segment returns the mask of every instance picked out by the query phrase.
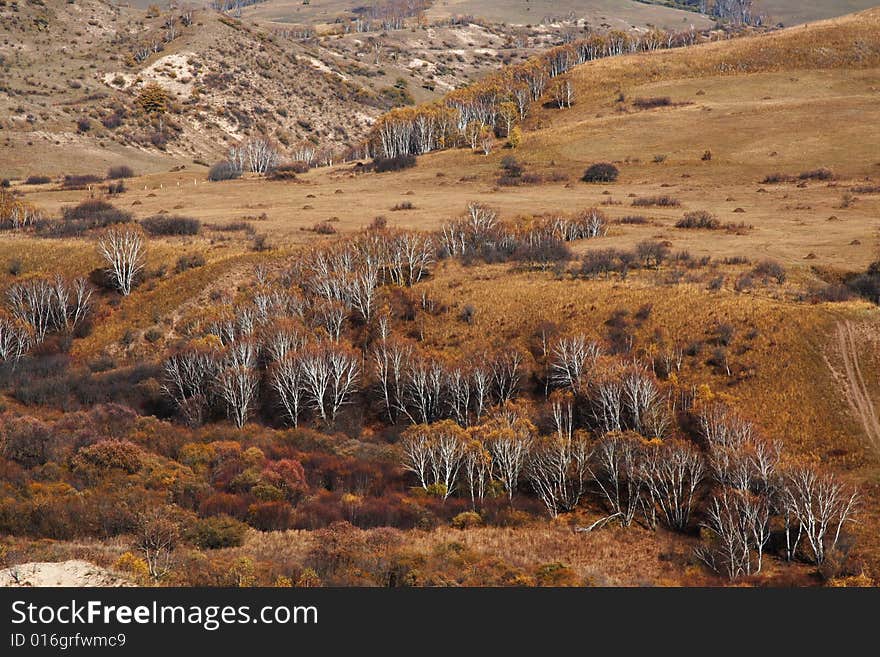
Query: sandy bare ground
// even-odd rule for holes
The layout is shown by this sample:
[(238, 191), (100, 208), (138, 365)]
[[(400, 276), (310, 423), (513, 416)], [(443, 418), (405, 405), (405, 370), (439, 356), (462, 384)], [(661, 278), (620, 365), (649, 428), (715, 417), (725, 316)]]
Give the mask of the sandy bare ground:
[(62, 562), (33, 562), (16, 565), (6, 569), (0, 570), (0, 587), (110, 587), (133, 586), (131, 582), (119, 577), (107, 570), (85, 561), (79, 560), (70, 560)]
[(829, 363), (833, 374), (841, 381), (844, 386), (847, 401), (862, 425), (870, 446), (876, 452), (880, 453), (880, 424), (876, 409), (868, 391), (862, 372), (859, 360), (859, 352), (856, 329), (851, 321), (842, 321), (837, 324), (836, 335), (836, 346), (839, 351), (844, 372), (839, 372)]

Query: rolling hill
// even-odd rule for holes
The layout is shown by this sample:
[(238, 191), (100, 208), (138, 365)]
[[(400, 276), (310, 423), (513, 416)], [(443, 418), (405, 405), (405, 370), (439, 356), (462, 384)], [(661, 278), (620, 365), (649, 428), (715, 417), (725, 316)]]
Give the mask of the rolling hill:
[[(39, 470), (80, 486), (122, 514), (138, 504), (129, 493), (156, 500), (172, 487), (177, 512), (197, 529), (230, 514), (241, 524), (237, 541), (199, 551), (185, 544), (170, 583), (228, 582), (229, 566), (249, 559), (248, 582), (397, 584), (398, 571), (414, 584), (723, 584), (693, 552), (707, 537), (707, 502), (714, 486), (708, 473), (695, 518), (685, 530), (614, 525), (592, 532), (574, 532), (609, 514), (595, 496), (549, 522), (525, 479), (508, 505), (502, 489), (476, 520), (465, 497), (442, 498), (399, 471), (402, 426), (382, 417), (376, 378), (365, 368), (362, 394), (331, 428), (313, 417), (291, 429), (268, 396), (241, 430), (218, 411), (201, 426), (185, 426), (163, 400), (160, 366), (184, 344), (204, 348), (220, 339), (200, 333), (214, 311), (255, 297), (271, 284), (296, 290), (321, 264), (308, 259), (352, 238), (382, 241), (413, 229), (440, 241), (438, 230), (476, 201), (492, 209), (517, 239), (549, 221), (596, 207), (604, 218), (604, 235), (567, 242), (551, 255), (506, 256), (499, 250), (459, 258), (438, 248), (428, 277), (413, 285), (383, 285), (377, 292), (386, 321), (343, 319), (342, 339), (365, 364), (385, 330), (437, 362), (478, 365), (488, 354), (515, 348), (525, 355), (521, 398), (509, 413), (530, 414), (542, 434), (553, 434), (547, 342), (576, 333), (600, 341), (612, 366), (657, 378), (674, 417), (667, 442), (708, 440), (695, 427), (699, 404), (724, 403), (752, 422), (756, 434), (781, 444), (785, 468), (812, 467), (860, 491), (859, 512), (834, 556), (822, 565), (785, 561), (777, 523), (764, 571), (737, 579), (756, 586), (872, 583), (880, 577), (880, 459), (876, 413), (880, 400), (880, 309), (849, 284), (878, 260), (880, 217), (880, 8), (803, 26), (672, 50), (630, 54), (588, 62), (569, 71), (574, 103), (563, 110), (544, 97), (524, 123), (521, 143), (493, 136), (487, 149), (459, 147), (418, 156), (415, 166), (379, 174), (364, 162), (336, 164), (277, 181), (254, 175), (210, 184), (201, 169), (168, 170), (184, 157), (151, 151), (123, 193), (110, 197), (95, 189), (64, 189), (57, 181), (9, 186), (51, 218), (96, 195), (142, 219), (179, 214), (202, 221), (198, 233), (150, 237), (145, 281), (127, 298), (101, 287), (89, 332), (57, 342), (64, 358), (46, 350), (4, 394), (6, 415), (30, 414), (67, 432), (74, 422), (112, 425), (139, 453), (100, 479), (82, 459), (99, 457), (83, 437), (84, 454)], [(0, 287), (46, 274), (86, 275), (101, 267), (94, 234), (54, 238), (33, 231), (0, 233)], [(130, 527), (120, 521), (109, 534), (51, 546), (54, 558), (88, 557), (147, 580), (126, 554)], [(28, 481), (29, 468), (15, 465), (7, 499), (27, 510), (41, 501), (47, 486)], [(32, 531), (10, 541), (22, 561), (45, 561), (41, 533)], [(211, 16), (217, 38), (258, 39), (248, 26)], [(585, 167), (604, 161), (620, 170), (615, 180), (582, 182)], [(281, 489), (295, 468), (272, 470), (281, 458), (303, 461), (302, 490)], [(92, 136), (79, 136), (65, 147), (93, 173), (105, 162), (79, 149)], [(17, 171), (34, 171), (36, 152), (17, 149), (4, 155)], [(43, 103), (18, 80), (14, 102)], [(109, 419), (91, 417), (96, 398), (109, 405)], [(63, 90), (70, 99), (99, 87), (92, 72), (87, 89)], [(378, 553), (394, 563), (377, 574), (374, 557)], [(46, 108), (50, 118), (65, 115), (60, 102)], [(604, 258), (624, 265), (595, 273)], [(282, 52), (269, 41), (256, 57)], [(301, 330), (317, 332), (318, 311)], [(662, 373), (664, 355), (679, 365)], [(115, 404), (139, 408), (126, 416)]]

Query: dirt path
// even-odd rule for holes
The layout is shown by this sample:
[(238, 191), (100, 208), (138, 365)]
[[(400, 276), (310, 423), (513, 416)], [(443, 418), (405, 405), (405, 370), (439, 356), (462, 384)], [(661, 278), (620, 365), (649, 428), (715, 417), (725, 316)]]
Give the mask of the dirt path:
[(860, 421), (871, 446), (876, 452), (880, 452), (880, 421), (864, 380), (859, 361), (855, 330), (852, 322), (845, 320), (838, 323), (836, 334), (838, 348), (840, 352), (844, 369), (842, 376), (831, 367), (836, 376), (842, 379), (845, 386), (847, 400)]

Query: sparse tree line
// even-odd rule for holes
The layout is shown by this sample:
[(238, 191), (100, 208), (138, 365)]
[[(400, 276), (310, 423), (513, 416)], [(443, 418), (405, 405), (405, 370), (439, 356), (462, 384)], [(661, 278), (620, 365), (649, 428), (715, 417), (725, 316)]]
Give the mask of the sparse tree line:
[(418, 155), (435, 150), (466, 145), (475, 150), (482, 149), (489, 135), (509, 137), (515, 125), (527, 117), (532, 104), (541, 101), (549, 92), (558, 108), (570, 107), (574, 101), (574, 90), (570, 80), (563, 76), (575, 66), (600, 58), (631, 53), (692, 45), (706, 38), (693, 30), (677, 33), (653, 29), (645, 32), (625, 32), (617, 30), (599, 33), (558, 46), (522, 64), (506, 67), (465, 88), (450, 92), (443, 101), (413, 108), (401, 108), (390, 111), (377, 120), (362, 150), (377, 157), (390, 158), (405, 154)]
[(606, 515), (581, 531), (592, 531), (613, 520), (626, 527), (636, 522), (652, 530), (660, 526), (679, 532), (702, 531), (703, 541), (694, 554), (711, 569), (733, 580), (762, 572), (765, 554), (773, 554), (787, 561), (803, 560), (820, 566), (835, 556), (847, 523), (853, 521), (859, 494), (835, 478), (801, 464), (781, 465), (781, 445), (757, 437), (751, 425), (717, 402), (687, 409), (687, 417), (696, 417), (699, 429), (693, 440), (666, 434), (662, 438), (630, 429), (605, 431), (606, 421), (595, 416), (597, 408), (628, 414), (632, 424), (639, 413), (638, 391), (619, 382), (600, 384), (585, 395), (555, 392), (549, 399), (552, 432), (542, 436), (520, 405), (508, 404), (491, 409), (484, 423), (465, 428), (447, 419), (430, 425), (415, 425), (405, 431), (400, 445), (402, 465), (425, 491), (445, 499), (453, 495), (469, 498), (476, 511), (487, 497), (505, 495), (512, 501), (517, 489), (528, 489), (543, 502), (552, 518), (575, 509), (584, 498), (604, 508)]

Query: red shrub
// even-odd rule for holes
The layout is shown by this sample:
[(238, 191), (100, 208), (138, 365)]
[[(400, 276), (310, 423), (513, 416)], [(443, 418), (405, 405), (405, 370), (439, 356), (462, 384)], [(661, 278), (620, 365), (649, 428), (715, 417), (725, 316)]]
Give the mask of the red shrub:
[(248, 513), (248, 505), (246, 501), (239, 496), (228, 493), (214, 493), (202, 502), (199, 509), (200, 515), (207, 516), (212, 516), (224, 514), (240, 519), (246, 518)]
[(273, 531), (289, 529), (292, 525), (292, 509), (288, 503), (281, 501), (269, 501), (252, 504), (248, 509), (247, 520), (250, 525), (262, 531)]

